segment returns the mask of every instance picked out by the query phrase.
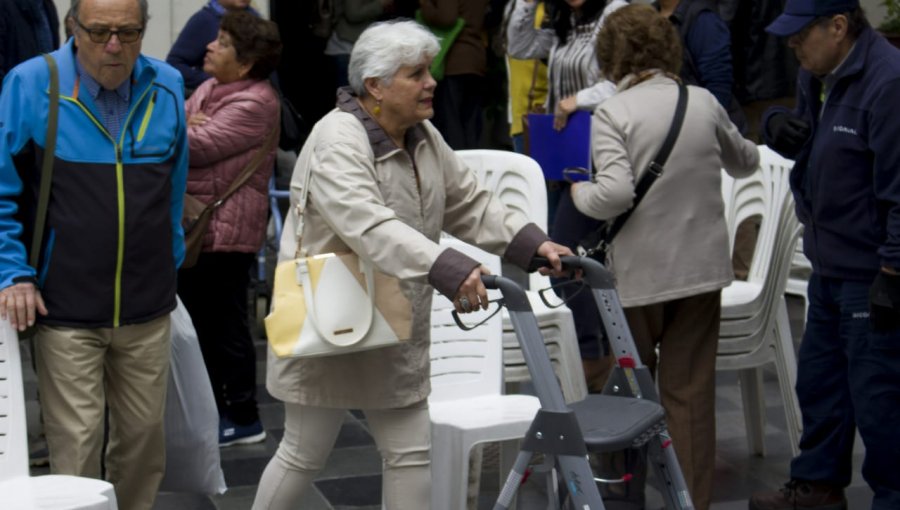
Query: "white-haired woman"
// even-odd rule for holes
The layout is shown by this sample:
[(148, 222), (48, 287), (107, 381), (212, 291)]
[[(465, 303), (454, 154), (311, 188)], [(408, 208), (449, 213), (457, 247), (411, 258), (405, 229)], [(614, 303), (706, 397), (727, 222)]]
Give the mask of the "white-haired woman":
[[(430, 424), (427, 402), (429, 391), (429, 319), (433, 287), (452, 300), (460, 313), (488, 304), (480, 276), (486, 272), (476, 260), (438, 244), (441, 230), (478, 245), (526, 268), (534, 255), (546, 256), (559, 269), (559, 256), (571, 251), (550, 241), (535, 225), (507, 209), (481, 185), (427, 120), (433, 116), (432, 100), (436, 83), (427, 70), (439, 47), (435, 36), (412, 21), (377, 23), (362, 33), (351, 52), (348, 88), (339, 89), (336, 108), (315, 125), (299, 157), (291, 184), (291, 201), (294, 206), (309, 172), (309, 197), (304, 216), (302, 243), (308, 254), (352, 251), (384, 273), (397, 278), (412, 307), (412, 339), (394, 347), (313, 359), (279, 359), (268, 352), (267, 390), (285, 403), (285, 432), (281, 444), (263, 474), (253, 509), (291, 509), (327, 460), (348, 409), (362, 409), (384, 462), (383, 497), (388, 509), (422, 509), (430, 507)], [(280, 260), (293, 258), (297, 249), (297, 207), (291, 207), (281, 241)]]

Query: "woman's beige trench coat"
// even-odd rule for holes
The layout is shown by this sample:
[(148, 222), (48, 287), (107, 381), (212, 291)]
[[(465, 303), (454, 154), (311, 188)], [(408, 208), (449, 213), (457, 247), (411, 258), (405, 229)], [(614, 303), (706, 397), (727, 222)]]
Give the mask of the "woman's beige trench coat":
[(288, 402), (325, 407), (370, 409), (404, 407), (425, 399), (429, 393), (429, 343), (430, 313), (433, 288), (451, 297), (478, 262), (437, 243), (443, 230), (525, 268), (540, 244), (548, 239), (545, 234), (519, 214), (509, 211), (478, 183), (476, 175), (465, 166), (428, 121), (409, 129), (406, 144), (409, 152), (397, 148), (346, 89), (339, 92), (338, 107), (316, 124), (299, 157), (291, 183), (291, 210), (286, 219), (278, 261), (295, 257), (298, 220), (295, 207), (307, 171), (312, 172), (301, 243), (308, 255), (351, 250), (372, 263), (379, 271), (401, 279), (403, 289), (413, 306), (412, 340), (398, 346), (323, 358), (305, 359), (278, 359), (268, 351), (267, 389), (274, 397)]

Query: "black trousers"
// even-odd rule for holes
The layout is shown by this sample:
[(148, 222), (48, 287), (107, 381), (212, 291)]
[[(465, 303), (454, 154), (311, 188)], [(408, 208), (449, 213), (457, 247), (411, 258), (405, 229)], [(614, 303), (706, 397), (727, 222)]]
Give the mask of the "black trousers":
[(439, 82), (435, 91), (434, 104), (435, 113), (433, 123), (453, 150), (474, 149), (479, 147), (482, 128), (482, 108), (484, 89), (484, 77), (472, 74), (447, 75)]
[(230, 252), (203, 252), (194, 267), (180, 270), (178, 276), (178, 293), (193, 321), (220, 414), (240, 425), (249, 425), (259, 419), (256, 398), (256, 355), (248, 324), (248, 289), (250, 276), (249, 272), (255, 260), (255, 254)]
[[(568, 295), (564, 286), (560, 296), (567, 301), (567, 305), (572, 311), (580, 352), (583, 359), (595, 360), (607, 355), (602, 324), (596, 302), (589, 289), (584, 289), (573, 295)], [(576, 208), (571, 197), (569, 183), (562, 183), (558, 206), (554, 216), (551, 231), (551, 239), (575, 251), (578, 244), (585, 236), (599, 228), (604, 222), (589, 217), (579, 212)], [(552, 279), (555, 284), (560, 280)]]

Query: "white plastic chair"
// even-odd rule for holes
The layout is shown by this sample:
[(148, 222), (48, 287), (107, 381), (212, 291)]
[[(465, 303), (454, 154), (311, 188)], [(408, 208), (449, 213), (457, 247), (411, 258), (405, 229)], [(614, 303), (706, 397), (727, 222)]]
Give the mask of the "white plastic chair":
[(525, 155), (513, 152), (500, 150), (479, 149), (456, 151), (470, 169), (474, 171), (487, 188), (500, 197), (501, 201), (508, 207), (519, 211), (546, 232), (547, 228), (547, 201), (542, 170), (536, 161)]
[(17, 335), (7, 321), (0, 322), (0, 501), (0, 507), (7, 510), (117, 510), (117, 502), (113, 487), (110, 483), (102, 480), (62, 475), (29, 476), (24, 393)]
[[(566, 307), (550, 308), (542, 301), (536, 292), (530, 291), (527, 294), (542, 334), (552, 364), (567, 403), (583, 400), (588, 394), (577, 338), (571, 311)], [(511, 324), (508, 313), (504, 313), (503, 320), (504, 373), (506, 382), (523, 382), (531, 379), (521, 348)]]
[[(505, 205), (520, 212), (545, 231), (547, 227), (547, 200), (543, 174), (537, 162), (527, 156), (513, 152), (496, 150), (464, 150), (456, 152), (466, 164)], [(549, 287), (549, 279), (535, 272), (528, 276), (529, 297), (550, 355), (556, 374), (560, 381), (567, 403), (583, 400), (587, 394), (587, 389), (571, 311), (567, 307), (549, 308), (540, 300), (535, 291)], [(507, 312), (504, 308), (503, 315), (503, 351), (505, 383), (529, 382), (530, 376)]]
[[(520, 212), (543, 231), (547, 233), (548, 209), (543, 173), (537, 162), (528, 156), (510, 151), (481, 149), (456, 151), (469, 168), (473, 170), (483, 184), (497, 196), (509, 208)], [(546, 278), (534, 272), (528, 279), (528, 285), (531, 290), (543, 288)]]
[[(431, 376), (432, 392), (428, 400), (432, 424), (432, 510), (461, 510), (466, 506), (469, 471), (469, 455), (472, 448), (479, 443), (501, 441), (501, 467), (498, 473), (505, 475), (514, 462), (518, 444), (508, 442), (523, 438), (541, 404), (536, 397), (524, 395), (502, 395), (502, 325), (499, 313), (473, 331), (464, 331), (457, 326), (450, 315), (453, 307), (447, 298), (435, 293), (432, 306), (431, 351)], [(493, 274), (500, 274), (500, 259), (454, 239), (445, 239), (441, 243), (452, 246), (485, 264)], [(478, 322), (478, 317), (463, 315), (464, 320)]]
[[(804, 312), (803, 318), (805, 322), (808, 309), (807, 287), (812, 268), (811, 263), (805, 255), (803, 249), (802, 236), (798, 241), (794, 254), (791, 261), (791, 266), (786, 286), (785, 293), (799, 297), (804, 301)], [(784, 168), (787, 173), (793, 166), (794, 162), (779, 156), (764, 146), (760, 146), (761, 156), (765, 158), (765, 164), (775, 165)], [(732, 190), (729, 186), (733, 186), (733, 179), (723, 179), (723, 195), (728, 196)]]
[(741, 221), (757, 213), (762, 216), (758, 239), (747, 281), (736, 281), (723, 290), (717, 370), (739, 370), (749, 450), (754, 454), (765, 455), (764, 435), (765, 421), (761, 366), (774, 362), (785, 409), (788, 436), (795, 455), (798, 451), (801, 422), (794, 386), (796, 381), (796, 362), (784, 295), (790, 263), (802, 228), (795, 216), (788, 181), (791, 164), (767, 148), (761, 147), (761, 167), (750, 177), (730, 181), (723, 176), (723, 189), (727, 222), (733, 239), (734, 231)]

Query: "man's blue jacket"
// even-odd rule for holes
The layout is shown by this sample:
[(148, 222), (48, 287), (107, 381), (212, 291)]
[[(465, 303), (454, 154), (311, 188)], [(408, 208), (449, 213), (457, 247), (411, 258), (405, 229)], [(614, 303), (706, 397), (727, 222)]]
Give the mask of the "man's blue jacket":
[(182, 79), (178, 72), (163, 62), (140, 56), (134, 66), (128, 115), (118, 138), (114, 140), (98, 119), (102, 117), (85, 87), (79, 87), (73, 41), (52, 54), (58, 64), (60, 80), (59, 121), (50, 201), (38, 268), (29, 267), (28, 262), (46, 133), (49, 98), (49, 67), (40, 56), (20, 64), (5, 78), (0, 103), (0, 289), (21, 281), (37, 282), (50, 315), (38, 319), (46, 324), (85, 328), (118, 326), (145, 322), (170, 312), (175, 306), (176, 270), (184, 255), (183, 233), (180, 222), (188, 165), (188, 155)]
[[(900, 52), (872, 29), (865, 28), (837, 74), (835, 83), (822, 100), (822, 82), (806, 70), (801, 69), (798, 75), (797, 107), (793, 114), (809, 122), (813, 134), (798, 154), (781, 154), (796, 161), (790, 176), (798, 216), (805, 226), (803, 247), (815, 271), (822, 276), (853, 280), (872, 280), (882, 265), (900, 269), (900, 109)], [(787, 109), (775, 107), (766, 113), (762, 126), (767, 126), (772, 115)], [(771, 143), (770, 133), (764, 132), (766, 142)]]

